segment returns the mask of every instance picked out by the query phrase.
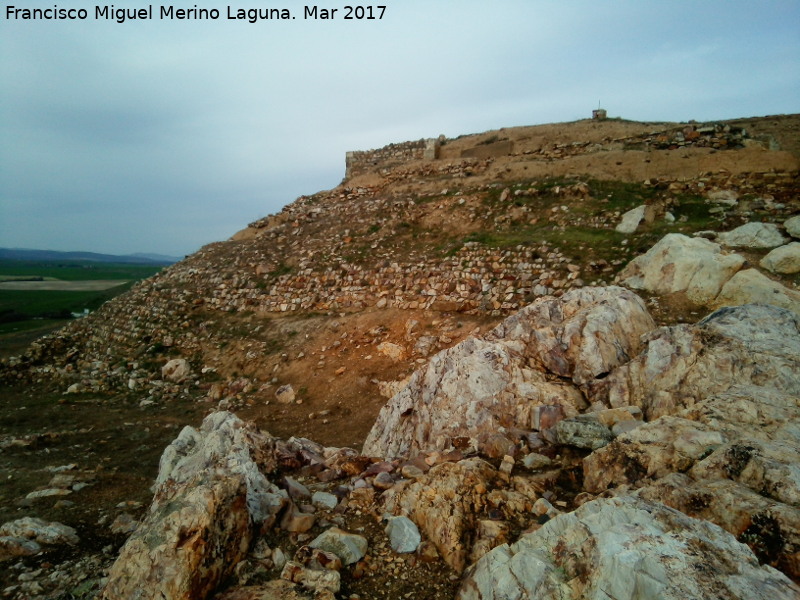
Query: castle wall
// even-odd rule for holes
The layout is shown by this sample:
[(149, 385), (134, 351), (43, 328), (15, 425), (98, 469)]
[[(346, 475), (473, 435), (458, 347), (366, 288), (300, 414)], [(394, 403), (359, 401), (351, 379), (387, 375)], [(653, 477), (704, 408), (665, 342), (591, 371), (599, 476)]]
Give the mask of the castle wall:
[(390, 144), (379, 149), (364, 151), (350, 151), (346, 153), (346, 179), (369, 172), (377, 172), (383, 169), (395, 167), (402, 164), (418, 160), (434, 160), (438, 157), (440, 144), (438, 140), (433, 138), (407, 142)]

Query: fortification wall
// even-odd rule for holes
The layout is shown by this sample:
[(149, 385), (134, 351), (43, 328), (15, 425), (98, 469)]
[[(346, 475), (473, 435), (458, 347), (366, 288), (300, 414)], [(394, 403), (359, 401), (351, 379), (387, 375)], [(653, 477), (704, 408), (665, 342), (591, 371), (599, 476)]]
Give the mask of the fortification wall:
[(440, 140), (431, 138), (415, 141), (390, 144), (381, 148), (365, 151), (350, 151), (346, 153), (346, 179), (370, 172), (375, 172), (417, 160), (433, 160), (439, 157)]

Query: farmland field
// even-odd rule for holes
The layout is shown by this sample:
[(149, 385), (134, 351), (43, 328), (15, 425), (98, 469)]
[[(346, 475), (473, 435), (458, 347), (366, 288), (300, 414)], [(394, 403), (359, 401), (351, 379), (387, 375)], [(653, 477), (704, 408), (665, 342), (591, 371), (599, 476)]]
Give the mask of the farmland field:
[(12, 354), (23, 349), (30, 341), (63, 325), (72, 317), (72, 313), (83, 313), (86, 309), (93, 311), (112, 298), (128, 290), (136, 281), (152, 276), (164, 267), (159, 266), (106, 263), (90, 263), (74, 261), (32, 261), (0, 260), (0, 356)]

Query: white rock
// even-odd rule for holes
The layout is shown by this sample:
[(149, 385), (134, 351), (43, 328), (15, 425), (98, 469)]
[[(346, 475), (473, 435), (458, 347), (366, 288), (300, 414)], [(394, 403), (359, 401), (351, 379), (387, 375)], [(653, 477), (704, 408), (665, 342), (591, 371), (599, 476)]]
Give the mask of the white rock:
[(355, 534), (349, 533), (336, 527), (332, 527), (315, 538), (309, 545), (311, 548), (318, 548), (334, 554), (339, 557), (344, 565), (352, 564), (362, 559), (366, 553), (368, 546), (367, 540), (362, 536)]
[(735, 206), (738, 202), (738, 195), (735, 191), (729, 190), (718, 190), (707, 193), (707, 196), (709, 201), (716, 204), (723, 204), (729, 206)]
[(4, 523), (0, 528), (0, 535), (32, 540), (40, 544), (53, 545), (60, 545), (64, 544), (73, 545), (79, 542), (75, 529), (57, 522), (48, 522), (38, 518), (30, 517), (24, 517), (13, 521)]
[(784, 222), (784, 226), (788, 234), (794, 238), (800, 239), (800, 215), (797, 215), (788, 219)]
[(800, 272), (800, 242), (793, 242), (786, 245), (775, 248), (764, 257), (760, 262), (760, 266), (774, 273), (787, 274), (794, 274)]
[(773, 223), (750, 222), (728, 232), (721, 233), (718, 237), (718, 241), (724, 245), (731, 247), (760, 248), (773, 248), (784, 244), (788, 241), (780, 232), (777, 226)]
[[(534, 409), (539, 405), (561, 405), (566, 416), (575, 416), (586, 404), (578, 387), (611, 370), (634, 356), (640, 348), (640, 336), (656, 327), (641, 298), (620, 287), (586, 288), (571, 290), (558, 299), (551, 297), (541, 298), (500, 324), (483, 339), (471, 337), (433, 357), (427, 365), (413, 375), (408, 385), (384, 406), (364, 445), (365, 455), (394, 457), (449, 448), (453, 437), (479, 437), (483, 432), (493, 433), (503, 424), (531, 430)], [(553, 374), (563, 379), (553, 382)]]
[(800, 293), (790, 289), (771, 279), (754, 269), (748, 269), (739, 272), (730, 279), (723, 287), (720, 293), (710, 306), (717, 307), (734, 306), (752, 303), (768, 304), (788, 309), (800, 316)]
[(616, 226), (615, 230), (620, 233), (629, 234), (635, 232), (640, 224), (645, 218), (645, 212), (648, 207), (641, 205), (627, 212), (623, 215), (620, 223)]
[(661, 600), (710, 600), (722, 597), (739, 600), (795, 600), (800, 592), (800, 588), (778, 571), (760, 564), (752, 552), (732, 536), (715, 525), (692, 518), (659, 504), (629, 497), (590, 501), (573, 512), (556, 517), (535, 532), (524, 535), (516, 544), (499, 546), (480, 559), (467, 573), (457, 596), (457, 600), (576, 600), (580, 598), (647, 600), (657, 598)]
[(399, 516), (397, 517), (390, 517), (385, 530), (390, 540), (390, 544), (393, 550), (398, 553), (406, 553), (415, 552), (421, 542), (421, 535), (415, 523), (405, 516)]
[(800, 394), (800, 318), (790, 311), (773, 306), (745, 305), (717, 310), (696, 325), (679, 325), (661, 328), (652, 332), (645, 341), (645, 347), (638, 356), (593, 385), (590, 400), (617, 407), (633, 405), (641, 408), (647, 421), (663, 415), (673, 415), (708, 396), (725, 391), (737, 384), (769, 385), (774, 389), (791, 394)]
[(330, 509), (334, 509), (338, 504), (338, 500), (336, 496), (332, 494), (325, 492), (317, 491), (312, 494), (312, 504), (315, 506), (319, 506)]
[(182, 358), (180, 359), (173, 359), (166, 363), (162, 368), (162, 379), (163, 379), (176, 383), (182, 382), (191, 376), (191, 368), (187, 360)]
[[(143, 521), (123, 547), (108, 576), (108, 582), (102, 597), (107, 600), (122, 598), (136, 598), (140, 600), (159, 600), (165, 598), (206, 598), (245, 555), (258, 527), (269, 525), (287, 501), (286, 492), (271, 484), (262, 473), (274, 471), (277, 465), (269, 462), (275, 441), (230, 413), (218, 412), (207, 415), (199, 431), (187, 426), (161, 456), (154, 500)], [(259, 457), (260, 464), (254, 463), (253, 456)]]
[(681, 234), (667, 234), (649, 250), (629, 263), (619, 275), (620, 282), (630, 288), (660, 294), (682, 293), (691, 302), (698, 305), (706, 305), (718, 295), (723, 285), (745, 264), (745, 259), (737, 254), (725, 253), (718, 244), (702, 238), (690, 238)]

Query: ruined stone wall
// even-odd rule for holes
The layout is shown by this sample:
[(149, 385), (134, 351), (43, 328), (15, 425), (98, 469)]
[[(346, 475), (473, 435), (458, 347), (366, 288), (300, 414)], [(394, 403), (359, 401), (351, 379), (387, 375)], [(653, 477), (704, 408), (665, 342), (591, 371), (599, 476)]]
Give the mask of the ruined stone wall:
[(346, 155), (346, 178), (397, 166), (415, 160), (435, 160), (438, 156), (440, 142), (435, 139), (422, 139), (417, 141), (391, 144), (379, 149), (364, 151), (349, 151)]

